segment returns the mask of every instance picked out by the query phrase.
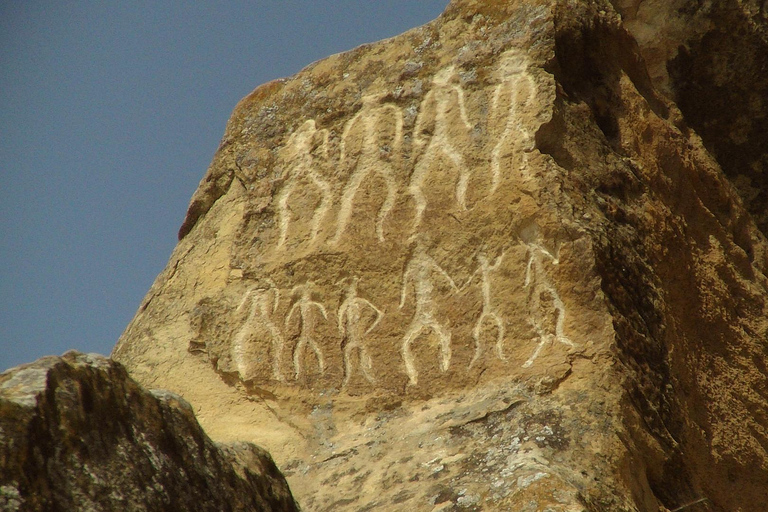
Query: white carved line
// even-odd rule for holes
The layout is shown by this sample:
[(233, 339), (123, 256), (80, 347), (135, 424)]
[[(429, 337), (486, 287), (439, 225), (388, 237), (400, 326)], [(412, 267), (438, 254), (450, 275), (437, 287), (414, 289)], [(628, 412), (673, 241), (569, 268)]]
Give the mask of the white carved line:
[(487, 256), (482, 253), (478, 253), (477, 258), (480, 265), (467, 282), (466, 287), (470, 284), (474, 277), (479, 272), (481, 275), (481, 288), (483, 299), (483, 307), (480, 315), (473, 329), (473, 337), (475, 341), (475, 353), (469, 365), (469, 369), (479, 360), (482, 350), (481, 342), (480, 338), (484, 322), (489, 321), (493, 323), (496, 327), (496, 340), (495, 347), (497, 355), (501, 360), (506, 360), (503, 351), (503, 344), (505, 332), (505, 327), (504, 322), (497, 310), (493, 305), (491, 291), (491, 279), (490, 274), (498, 269), (505, 254), (503, 253), (495, 259), (493, 264), (489, 263)]
[[(457, 202), (462, 210), (466, 210), (466, 195), (470, 173), (469, 167), (465, 165), (464, 159), (451, 142), (448, 128), (460, 122), (469, 133), (473, 129), (466, 112), (464, 91), (454, 83), (457, 76), (455, 67), (451, 66), (438, 72), (433, 79), (433, 86), (422, 102), (414, 130), (416, 150), (427, 145), (415, 166), (408, 188), (408, 193), (413, 197), (415, 204), (415, 216), (412, 227), (414, 233), (420, 224), (427, 204), (423, 189), (425, 179), (434, 161), (442, 155), (448, 158), (456, 168), (459, 174), (455, 192)], [(434, 108), (435, 112), (433, 132), (427, 143), (421, 136), (429, 108)], [(458, 109), (458, 120), (455, 113)]]
[(312, 332), (315, 328), (315, 324), (312, 313), (313, 306), (322, 314), (323, 318), (327, 320), (327, 313), (325, 308), (321, 303), (311, 300), (310, 289), (310, 283), (303, 285), (298, 285), (293, 288), (292, 294), (297, 291), (301, 291), (301, 296), (292, 306), (285, 318), (285, 323), (287, 327), (295, 311), (299, 311), (300, 330), (299, 339), (294, 350), (293, 356), (294, 370), (294, 377), (298, 380), (301, 375), (301, 356), (307, 344), (313, 350), (316, 355), (321, 375), (325, 370), (323, 354), (312, 336)]
[(235, 355), (235, 361), (239, 374), (243, 377), (247, 374), (249, 365), (244, 359), (245, 345), (254, 334), (257, 325), (269, 332), (273, 353), (272, 367), (273, 371), (273, 378), (278, 381), (284, 381), (281, 365), (281, 355), (285, 344), (282, 335), (270, 317), (277, 311), (280, 296), (279, 291), (272, 280), (268, 280), (269, 288), (253, 287), (245, 294), (236, 311), (240, 311), (250, 302), (250, 310), (247, 318), (235, 336), (233, 343), (233, 351)]
[(559, 259), (537, 243), (527, 243), (529, 256), (526, 270), (525, 287), (531, 287), (528, 297), (529, 307), (531, 308), (532, 322), (540, 340), (534, 352), (522, 366), (524, 368), (530, 367), (538, 356), (545, 343), (552, 340), (552, 335), (547, 334), (542, 324), (542, 314), (540, 302), (541, 294), (546, 291), (552, 296), (555, 309), (557, 316), (555, 322), (555, 341), (574, 348), (575, 344), (564, 334), (564, 323), (566, 311), (565, 306), (556, 289), (547, 276), (541, 256), (545, 256), (551, 260), (554, 265), (559, 264)]
[(317, 130), (315, 120), (308, 120), (291, 135), (285, 148), (289, 161), (296, 164), (289, 171), (290, 175), (287, 183), (278, 195), (278, 210), (280, 234), (277, 246), (281, 248), (286, 242), (291, 219), (289, 200), (297, 186), (297, 181), (304, 176), (317, 188), (321, 196), (320, 203), (313, 213), (311, 221), (311, 231), (310, 240), (315, 241), (323, 218), (330, 207), (331, 197), (331, 186), (315, 171), (315, 163), (311, 153), (313, 141), (317, 133), (322, 137), (321, 149), (326, 157), (328, 153), (328, 139), (329, 135), (327, 130)]
[(343, 166), (347, 158), (346, 152), (347, 142), (352, 131), (357, 125), (362, 124), (364, 133), (362, 150), (353, 172), (343, 192), (335, 235), (330, 243), (338, 244), (345, 230), (352, 212), (354, 197), (366, 178), (372, 173), (378, 174), (384, 181), (387, 188), (387, 196), (377, 215), (376, 232), (379, 241), (384, 241), (384, 222), (388, 214), (395, 204), (397, 187), (396, 180), (389, 163), (382, 160), (379, 154), (380, 148), (377, 142), (379, 133), (378, 127), (386, 121), (390, 115), (394, 115), (395, 121), (395, 138), (392, 149), (394, 154), (398, 154), (401, 148), (403, 128), (403, 118), (401, 110), (393, 105), (378, 105), (379, 96), (368, 96), (363, 98), (363, 107), (346, 125), (342, 135), (340, 165)]
[(503, 149), (512, 141), (521, 138), (523, 165), (521, 171), (527, 174), (527, 153), (532, 147), (532, 138), (530, 133), (520, 120), (518, 113), (518, 98), (525, 83), (529, 89), (522, 104), (523, 107), (529, 105), (535, 96), (537, 88), (532, 76), (527, 72), (528, 62), (527, 56), (518, 50), (511, 50), (506, 52), (499, 69), (500, 82), (495, 90), (492, 103), (492, 109), (494, 113), (499, 113), (502, 96), (509, 98), (509, 108), (503, 132), (493, 150), (491, 164), (492, 174), (491, 195), (497, 190), (501, 179), (501, 162)]
[[(372, 368), (372, 360), (365, 347), (363, 340), (378, 324), (383, 316), (383, 312), (366, 299), (357, 296), (357, 288), (358, 278), (353, 278), (348, 288), (346, 297), (338, 311), (338, 324), (342, 339), (342, 344), (344, 355), (345, 372), (344, 387), (348, 385), (352, 372), (351, 354), (353, 350), (357, 349), (362, 373), (369, 382), (374, 384), (375, 380), (371, 372)], [(365, 308), (370, 308), (376, 315), (375, 319), (361, 334), (362, 326), (362, 313)]]
[(400, 310), (405, 305), (408, 289), (412, 286), (414, 291), (415, 301), (415, 310), (413, 318), (403, 338), (401, 352), (409, 379), (410, 385), (416, 385), (418, 381), (418, 373), (415, 367), (410, 347), (413, 342), (424, 330), (432, 330), (439, 338), (441, 351), (440, 364), (441, 371), (445, 372), (449, 368), (451, 357), (451, 333), (447, 328), (437, 321), (435, 307), (432, 295), (433, 289), (433, 275), (436, 273), (445, 279), (458, 294), (459, 290), (454, 281), (440, 265), (427, 254), (425, 249), (421, 242), (417, 241), (414, 253), (406, 268), (403, 278), (403, 285), (401, 293)]

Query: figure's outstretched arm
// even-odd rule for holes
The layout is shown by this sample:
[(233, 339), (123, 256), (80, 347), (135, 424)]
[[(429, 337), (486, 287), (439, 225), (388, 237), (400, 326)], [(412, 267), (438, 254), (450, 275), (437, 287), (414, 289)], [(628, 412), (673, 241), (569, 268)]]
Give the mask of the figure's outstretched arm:
[(440, 274), (444, 276), (456, 293), (460, 292), (460, 290), (451, 276), (441, 267), (436, 263), (433, 264), (435, 268)]
[(362, 301), (372, 309), (376, 313), (376, 318), (372, 324), (366, 329), (365, 333), (366, 335), (375, 328), (380, 321), (383, 317), (383, 312), (376, 307), (369, 301), (365, 299), (359, 299)]
[(294, 312), (299, 304), (299, 302), (295, 302), (291, 308), (286, 316), (285, 321), (285, 325), (287, 328), (289, 324)]
[(316, 306), (320, 311), (323, 316), (326, 320), (328, 319), (327, 312), (325, 308), (321, 303), (315, 302), (313, 300), (312, 304)]
[(247, 302), (250, 297), (251, 297), (253, 293), (253, 289), (247, 291), (245, 295), (243, 297), (238, 307), (237, 306), (237, 311), (240, 311)]

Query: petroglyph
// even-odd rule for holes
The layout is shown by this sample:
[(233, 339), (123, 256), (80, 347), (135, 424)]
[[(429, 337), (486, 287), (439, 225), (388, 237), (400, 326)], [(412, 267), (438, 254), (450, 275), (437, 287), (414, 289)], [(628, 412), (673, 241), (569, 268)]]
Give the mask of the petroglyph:
[(303, 285), (298, 285), (293, 288), (292, 294), (300, 293), (299, 297), (293, 304), (285, 318), (286, 327), (288, 326), (294, 313), (299, 311), (299, 332), (298, 341), (293, 352), (294, 376), (298, 380), (302, 373), (301, 362), (301, 357), (307, 345), (313, 350), (316, 356), (321, 375), (325, 369), (323, 354), (313, 337), (313, 333), (316, 324), (312, 310), (315, 309), (327, 320), (327, 313), (325, 307), (320, 303), (311, 299), (311, 282)]
[(438, 336), (440, 344), (440, 368), (444, 373), (449, 368), (451, 357), (451, 332), (436, 319), (437, 314), (433, 298), (434, 284), (433, 277), (437, 275), (444, 278), (457, 293), (459, 290), (454, 281), (442, 267), (431, 257), (426, 253), (426, 249), (421, 241), (417, 239), (414, 253), (405, 270), (399, 308), (405, 305), (409, 287), (413, 287), (415, 299), (415, 310), (413, 318), (403, 338), (401, 352), (411, 386), (417, 384), (418, 373), (414, 365), (413, 356), (410, 349), (411, 344), (419, 337), (424, 330), (430, 330)]
[(486, 255), (479, 251), (476, 257), (480, 265), (470, 278), (465, 286), (469, 285), (479, 272), (481, 279), (481, 287), (483, 299), (483, 307), (479, 317), (473, 329), (473, 337), (475, 341), (475, 353), (469, 365), (469, 369), (475, 364), (482, 354), (481, 335), (484, 323), (488, 322), (492, 323), (496, 330), (496, 339), (495, 348), (497, 356), (502, 360), (506, 360), (503, 353), (503, 344), (505, 332), (505, 327), (504, 322), (495, 306), (493, 304), (491, 290), (491, 278), (490, 274), (498, 269), (505, 254), (503, 254), (497, 257), (491, 265)]
[[(383, 316), (383, 312), (366, 299), (359, 297), (357, 293), (358, 278), (352, 278), (346, 292), (346, 296), (338, 311), (338, 320), (339, 330), (341, 334), (345, 368), (344, 386), (347, 386), (352, 375), (352, 353), (357, 349), (360, 368), (365, 378), (372, 384), (375, 380), (372, 374), (372, 360), (363, 342), (365, 338), (378, 324)], [(365, 325), (364, 312), (367, 308), (374, 316), (372, 321)]]
[(408, 188), (408, 193), (412, 196), (415, 203), (415, 216), (412, 228), (414, 233), (421, 222), (427, 203), (423, 188), (430, 169), (438, 158), (446, 158), (459, 173), (455, 193), (456, 200), (462, 210), (466, 210), (466, 195), (470, 174), (470, 169), (452, 139), (456, 137), (456, 132), (464, 132), (463, 136), (468, 140), (473, 127), (469, 121), (466, 110), (464, 92), (458, 84), (459, 78), (454, 65), (439, 71), (434, 77), (432, 87), (423, 100), (414, 130), (414, 145), (416, 152), (420, 154), (415, 166)]
[[(340, 164), (343, 168), (348, 159), (347, 148), (355, 135), (360, 135), (362, 139), (360, 154), (354, 166), (354, 171), (351, 175), (342, 195), (335, 236), (330, 243), (338, 243), (350, 219), (356, 193), (367, 178), (372, 174), (376, 174), (384, 181), (386, 188), (386, 197), (377, 215), (376, 224), (376, 233), (379, 240), (384, 242), (384, 221), (395, 203), (397, 187), (393, 166), (393, 160), (398, 157), (402, 146), (403, 128), (403, 117), (401, 109), (391, 104), (380, 104), (381, 95), (363, 96), (361, 110), (347, 123), (342, 134)], [(387, 144), (383, 137), (391, 126), (393, 139), (391, 144)]]
[(284, 160), (293, 164), (289, 171), (287, 182), (277, 196), (280, 235), (277, 246), (281, 247), (285, 244), (291, 222), (289, 203), (291, 196), (302, 182), (312, 185), (320, 194), (320, 202), (314, 212), (310, 223), (311, 227), (310, 240), (315, 241), (322, 221), (329, 208), (331, 200), (331, 187), (316, 170), (317, 163), (313, 153), (316, 143), (320, 146), (319, 152), (327, 159), (328, 147), (328, 130), (317, 130), (315, 120), (308, 120), (291, 135), (283, 151)]
[[(559, 264), (558, 258), (546, 249), (538, 240), (538, 236), (534, 229), (533, 237), (522, 237), (528, 249), (527, 254), (528, 260), (526, 268), (524, 287), (529, 288), (527, 300), (532, 322), (539, 338), (539, 342), (531, 357), (521, 366), (525, 368), (530, 367), (536, 359), (546, 342), (556, 341), (570, 347), (575, 347), (574, 343), (564, 334), (565, 306), (555, 287), (550, 280), (544, 266), (544, 258), (548, 259), (555, 265)], [(552, 308), (547, 308), (547, 297), (552, 302)], [(552, 313), (551, 309), (554, 309), (554, 320)]]
[(273, 281), (267, 280), (269, 287), (253, 287), (245, 294), (236, 311), (240, 311), (250, 303), (249, 315), (235, 335), (233, 342), (233, 350), (235, 363), (241, 378), (245, 379), (249, 377), (251, 363), (247, 357), (246, 345), (251, 342), (256, 335), (268, 335), (272, 346), (272, 356), (273, 378), (279, 381), (285, 380), (281, 369), (281, 360), (284, 344), (283, 336), (270, 317), (276, 312), (279, 302), (280, 294)]
[(536, 84), (533, 78), (527, 70), (529, 63), (528, 56), (520, 50), (512, 49), (504, 53), (498, 70), (499, 76), (499, 83), (495, 89), (492, 104), (492, 117), (495, 121), (496, 130), (501, 132), (492, 153), (491, 163), (492, 179), (490, 194), (494, 193), (498, 188), (501, 178), (501, 161), (514, 153), (521, 153), (523, 161), (521, 171), (526, 174), (528, 157), (527, 153), (532, 150), (534, 146), (531, 134), (521, 121), (520, 112), (526, 109), (535, 98)]

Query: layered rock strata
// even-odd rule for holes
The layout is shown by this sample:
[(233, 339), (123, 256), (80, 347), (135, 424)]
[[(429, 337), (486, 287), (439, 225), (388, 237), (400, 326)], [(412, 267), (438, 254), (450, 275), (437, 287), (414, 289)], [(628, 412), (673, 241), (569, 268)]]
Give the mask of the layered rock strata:
[(172, 389), (192, 402), (203, 425), (214, 439), (256, 441), (268, 447), (283, 467), (300, 503), (309, 510), (558, 510), (565, 511), (752, 510), (768, 501), (768, 420), (765, 416), (768, 343), (768, 244), (736, 191), (685, 116), (652, 79), (639, 46), (609, 2), (455, 0), (437, 21), (402, 35), (317, 62), (295, 76), (261, 86), (237, 105), (210, 169), (194, 195), (169, 265), (156, 281), (113, 353), (142, 384)]
[(0, 509), (5, 511), (68, 510), (131, 511), (157, 510), (244, 511), (298, 511), (287, 484), (267, 452), (253, 444), (242, 442), (216, 446), (201, 429), (189, 404), (177, 395), (164, 391), (147, 391), (130, 379), (122, 366), (98, 355), (69, 352), (62, 357), (47, 357), (0, 374)]

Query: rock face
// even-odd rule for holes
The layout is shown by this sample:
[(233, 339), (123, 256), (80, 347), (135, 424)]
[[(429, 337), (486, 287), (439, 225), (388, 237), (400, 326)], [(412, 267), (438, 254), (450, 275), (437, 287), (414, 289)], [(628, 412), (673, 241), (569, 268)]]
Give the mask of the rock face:
[(300, 503), (308, 510), (538, 510), (571, 511), (756, 510), (768, 503), (768, 420), (765, 416), (768, 343), (768, 243), (712, 152), (673, 100), (687, 94), (674, 73), (664, 77), (637, 41), (609, 2), (455, 0), (437, 21), (399, 36), (317, 62), (294, 77), (260, 86), (236, 107), (209, 171), (193, 197), (176, 250), (112, 354), (144, 385), (172, 389), (192, 402), (206, 431), (217, 440), (251, 440), (266, 446), (281, 464)]
[(5, 511), (26, 510), (119, 510), (298, 511), (286, 482), (267, 452), (252, 444), (243, 442), (217, 446), (205, 434), (197, 423), (190, 405), (177, 395), (163, 391), (146, 391), (130, 379), (122, 366), (98, 355), (69, 352), (62, 357), (47, 357), (0, 374), (0, 509)]
[(626, 27), (637, 39), (656, 86), (676, 101), (687, 122), (701, 137), (706, 147), (717, 159), (722, 169), (732, 182), (763, 234), (768, 234), (768, 100), (768, 10), (764, 2), (752, 0), (723, 0), (703, 2), (691, 0), (657, 1), (615, 0), (614, 4), (623, 17)]

